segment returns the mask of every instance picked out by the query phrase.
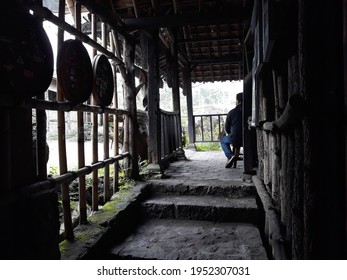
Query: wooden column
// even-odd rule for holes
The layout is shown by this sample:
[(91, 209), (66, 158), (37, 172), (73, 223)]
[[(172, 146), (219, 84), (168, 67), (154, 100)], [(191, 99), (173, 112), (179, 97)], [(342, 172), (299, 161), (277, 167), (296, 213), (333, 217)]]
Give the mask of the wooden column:
[[(104, 113), (103, 130), (104, 144), (103, 142), (104, 154), (104, 159), (108, 159), (109, 157), (109, 115), (108, 113)], [(108, 201), (109, 200), (111, 195), (110, 192), (110, 165), (106, 165), (104, 168), (104, 186), (103, 190), (104, 194), (104, 202)], [(102, 46), (107, 49), (107, 36), (106, 31), (107, 33), (107, 27), (106, 25), (103, 21), (101, 26), (102, 28)]]
[(250, 127), (248, 123), (248, 118), (252, 116), (252, 77), (253, 76), (249, 75), (244, 78), (243, 105), (243, 149), (244, 174), (255, 174), (254, 170), (256, 158), (257, 149), (256, 148), (255, 129)]
[(171, 55), (172, 55), (172, 80), (173, 102), (173, 110), (179, 112), (178, 125), (178, 130), (177, 128), (178, 134), (177, 140), (178, 142), (176, 148), (176, 149), (179, 148), (178, 155), (177, 155), (179, 159), (183, 159), (185, 158), (184, 153), (184, 151), (182, 147), (182, 132), (181, 117), (180, 98), (179, 79), (178, 58), (178, 50), (176, 40), (176, 30), (173, 30), (175, 41), (172, 45)]
[[(116, 157), (119, 153), (119, 119), (118, 115), (114, 115), (113, 118), (113, 156)], [(117, 82), (117, 69), (115, 65), (111, 64), (113, 72), (114, 80), (114, 88), (113, 103), (113, 107), (118, 110), (118, 103)], [(113, 182), (113, 193), (116, 193), (119, 189), (119, 165), (118, 161), (116, 161), (113, 166), (114, 167)], [(110, 35), (110, 44), (111, 52), (118, 54), (119, 54), (115, 47), (115, 45), (114, 41), (117, 40), (118, 42), (118, 38), (114, 39), (114, 35), (113, 31)]]
[(191, 77), (191, 68), (189, 63), (186, 63), (183, 74), (183, 92), (187, 99), (187, 105), (188, 123), (188, 127), (189, 143), (192, 144), (194, 143), (194, 129), (193, 108), (192, 92)]
[(148, 88), (147, 86), (148, 94), (148, 117), (149, 121), (148, 140), (148, 159), (150, 164), (159, 164), (160, 158), (160, 147), (159, 114), (159, 104), (160, 100), (159, 93), (159, 35), (158, 30), (153, 30), (151, 33), (152, 38), (148, 38)]
[[(98, 113), (93, 113), (92, 118), (92, 159), (93, 163), (99, 162), (98, 161), (98, 116), (99, 118)], [(96, 169), (92, 174), (93, 181), (92, 192), (92, 211), (98, 211), (99, 198), (98, 189), (99, 182), (98, 177), (98, 172)], [(97, 41), (97, 19), (95, 15), (96, 14), (92, 14), (92, 24), (91, 22), (92, 30), (92, 36), (93, 40)], [(97, 52), (94, 48), (92, 51), (92, 58), (96, 57)], [(93, 98), (93, 105), (97, 105), (96, 104)]]
[[(343, 0), (343, 20), (344, 18), (343, 27), (344, 25), (343, 34), (343, 41), (344, 51), (343, 49), (344, 57), (344, 73), (347, 73), (347, 0)], [(347, 78), (345, 75), (344, 82), (344, 109), (345, 113), (344, 118), (344, 129), (345, 133), (344, 138), (347, 139)], [(347, 242), (347, 202), (345, 205), (345, 245)], [(345, 185), (345, 201), (347, 201), (347, 182)], [(347, 149), (345, 149), (345, 162), (347, 162)], [(345, 259), (347, 259), (347, 246), (346, 245), (345, 254)], [(346, 183), (347, 181), (347, 172), (346, 171), (345, 178)]]
[[(65, 122), (65, 114), (62, 110), (57, 112), (58, 122), (58, 135), (59, 157), (59, 164), (60, 174), (64, 174), (68, 171), (66, 153), (66, 145)], [(64, 223), (65, 229), (66, 239), (71, 240), (75, 239), (74, 238), (72, 224), (71, 211), (70, 207), (69, 186), (66, 182), (61, 187), (62, 199), (64, 218)], [(59, 0), (59, 18), (64, 19), (65, 17), (65, 0)], [(63, 43), (64, 39), (64, 30), (58, 28), (58, 48)], [(64, 101), (62, 93), (58, 83), (57, 82), (58, 87), (57, 90), (57, 101), (60, 102)]]
[(127, 138), (128, 143), (124, 143), (124, 146), (128, 146), (128, 150), (131, 156), (129, 164), (130, 172), (130, 177), (134, 179), (139, 179), (139, 172), (138, 159), (137, 152), (135, 146), (135, 138), (137, 126), (137, 115), (136, 98), (135, 75), (135, 67), (134, 63), (135, 53), (135, 45), (126, 41), (124, 41), (123, 55), (124, 59), (125, 69), (125, 106), (126, 110), (130, 112), (130, 117), (128, 117), (127, 127), (124, 129), (128, 129), (129, 135), (128, 140)]
[[(84, 130), (84, 113), (81, 111), (77, 111), (77, 130), (78, 136), (77, 134), (78, 140), (78, 167), (81, 168), (85, 166), (85, 150), (84, 143), (85, 139)], [(79, 200), (80, 222), (82, 224), (87, 224), (87, 216), (86, 193), (86, 180), (84, 175), (78, 178), (79, 182)], [(75, 2), (75, 24), (77, 29), (81, 31), (81, 6), (79, 2)]]

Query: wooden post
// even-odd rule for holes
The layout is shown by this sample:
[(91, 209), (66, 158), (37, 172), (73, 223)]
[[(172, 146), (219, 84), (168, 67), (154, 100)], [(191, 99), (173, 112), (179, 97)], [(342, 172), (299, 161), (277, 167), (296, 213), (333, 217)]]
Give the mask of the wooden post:
[[(38, 180), (45, 180), (47, 177), (47, 165), (48, 157), (46, 145), (46, 137), (47, 129), (46, 127), (47, 123), (46, 114), (44, 110), (36, 110), (36, 166), (37, 170)], [(37, 99), (41, 99), (44, 100), (45, 98), (44, 92), (37, 94)], [(40, 6), (42, 6), (42, 0), (38, 1), (37, 1)]]
[(188, 125), (188, 129), (189, 143), (192, 144), (194, 143), (194, 128), (193, 107), (192, 93), (191, 78), (191, 68), (189, 63), (186, 63), (183, 71), (183, 94), (186, 96), (187, 100), (187, 105)]
[(129, 151), (131, 156), (129, 168), (130, 168), (130, 177), (133, 179), (139, 179), (139, 173), (138, 158), (136, 149), (135, 144), (135, 140), (136, 130), (138, 126), (137, 123), (137, 115), (136, 98), (135, 75), (135, 68), (134, 64), (135, 52), (135, 46), (131, 43), (124, 41), (124, 52), (123, 54), (126, 74), (125, 77), (125, 94), (126, 108), (130, 113), (130, 117), (128, 117), (127, 127), (129, 135), (128, 142)]
[[(77, 111), (77, 128), (78, 136), (77, 134), (78, 140), (78, 167), (81, 168), (85, 166), (85, 162), (84, 131), (84, 115), (82, 111)], [(78, 177), (79, 183), (79, 204), (80, 220), (80, 224), (87, 224), (87, 218), (86, 195), (86, 184), (85, 175)], [(75, 22), (77, 30), (81, 30), (81, 7), (80, 3), (76, 1), (75, 4)]]
[[(115, 158), (119, 153), (119, 121), (117, 113), (113, 117), (113, 154)], [(112, 64), (113, 73), (114, 77), (114, 89), (113, 102), (113, 106), (116, 110), (118, 107), (118, 103), (117, 82), (117, 71), (116, 66)], [(118, 169), (119, 164), (116, 160), (113, 166), (114, 167), (113, 182), (113, 193), (116, 193), (119, 189), (119, 167)], [(110, 34), (110, 44), (111, 52), (116, 52), (115, 48), (113, 32), (111, 33)]]
[[(343, 31), (344, 61), (344, 73), (347, 73), (347, 1), (343, 1), (343, 27), (344, 25)], [(346, 121), (347, 115), (347, 77), (345, 77), (344, 80), (344, 106), (345, 114), (344, 129), (345, 133), (344, 138), (347, 139), (347, 119)], [(345, 244), (347, 244), (347, 202), (345, 205)], [(347, 201), (347, 183), (345, 185), (345, 201)], [(347, 164), (347, 150), (345, 147), (345, 156), (344, 160)], [(345, 259), (347, 259), (347, 247), (345, 250)], [(347, 172), (345, 174), (345, 182), (347, 182)]]
[(185, 159), (184, 151), (182, 147), (182, 132), (181, 115), (180, 100), (179, 79), (178, 58), (178, 50), (176, 41), (177, 37), (177, 33), (176, 30), (173, 30), (174, 41), (175, 41), (172, 45), (171, 53), (172, 57), (172, 69), (171, 67), (172, 73), (172, 81), (173, 103), (173, 111), (175, 111), (179, 113), (177, 121), (178, 128), (177, 129), (177, 137), (176, 141), (179, 143), (175, 143), (176, 149), (178, 148), (179, 150), (177, 156), (180, 159)]
[(160, 131), (158, 130), (159, 116), (159, 104), (160, 100), (159, 93), (159, 31), (156, 29), (151, 32), (152, 38), (147, 37), (148, 43), (148, 88), (147, 86), (148, 94), (148, 117), (149, 121), (148, 136), (148, 159), (149, 163), (158, 166), (160, 159), (160, 149), (158, 149), (158, 145), (160, 145)]
[(304, 152), (302, 142), (303, 144), (303, 130), (301, 122), (295, 129), (295, 148), (294, 177), (293, 189), (292, 202), (292, 259), (304, 259), (304, 219), (303, 221), (304, 213), (303, 188), (304, 160), (303, 156)]
[[(103, 130), (104, 144), (104, 159), (108, 159), (109, 157), (109, 115), (106, 111), (104, 114)], [(107, 165), (104, 168), (104, 203), (110, 199), (110, 167), (111, 166)], [(102, 26), (102, 46), (107, 49), (106, 25), (103, 21)]]
[(252, 169), (255, 167), (256, 157), (256, 148), (255, 129), (250, 127), (248, 123), (248, 119), (252, 116), (252, 75), (248, 75), (244, 78), (244, 82), (243, 86), (244, 90), (243, 95), (242, 109), (243, 115), (243, 145), (244, 149), (243, 151), (244, 173), (247, 174), (253, 174), (256, 172)]
[[(92, 124), (92, 160), (95, 164), (98, 160), (98, 113), (93, 113)], [(99, 201), (98, 188), (99, 183), (98, 180), (98, 172), (99, 171), (95, 170), (92, 175), (93, 180), (92, 193), (92, 210), (97, 212), (98, 208)], [(97, 20), (95, 14), (92, 14), (92, 36), (93, 40), (97, 41)], [(93, 49), (93, 53), (92, 56), (95, 57), (97, 53), (95, 49)], [(93, 98), (93, 103), (95, 106), (95, 102)]]
[[(58, 111), (58, 135), (59, 157), (59, 164), (60, 174), (67, 173), (68, 169), (67, 167), (66, 148), (65, 120), (65, 115), (63, 111)], [(74, 239), (72, 223), (70, 204), (69, 187), (69, 183), (63, 183), (61, 186), (62, 201), (63, 207), (63, 213), (65, 232), (65, 238), (68, 240), (72, 240)], [(64, 20), (65, 16), (65, 0), (59, 0), (59, 18)], [(64, 39), (64, 30), (58, 28), (58, 48), (63, 43)], [(62, 93), (58, 82), (57, 93), (57, 101), (60, 102), (64, 101)]]

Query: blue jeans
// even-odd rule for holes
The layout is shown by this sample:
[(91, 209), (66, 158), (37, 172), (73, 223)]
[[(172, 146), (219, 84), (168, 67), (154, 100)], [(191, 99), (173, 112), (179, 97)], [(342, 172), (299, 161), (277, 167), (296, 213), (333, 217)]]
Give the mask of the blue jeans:
[(231, 144), (230, 139), (228, 136), (224, 136), (221, 140), (220, 143), (222, 148), (224, 152), (226, 157), (229, 159), (233, 156), (233, 155), (230, 145)]

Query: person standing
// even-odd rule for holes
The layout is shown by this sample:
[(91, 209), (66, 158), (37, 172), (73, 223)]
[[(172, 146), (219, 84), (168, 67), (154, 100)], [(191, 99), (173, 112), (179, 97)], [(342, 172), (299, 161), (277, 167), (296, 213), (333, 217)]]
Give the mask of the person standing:
[[(236, 106), (234, 109), (230, 110), (227, 116), (225, 124), (225, 130), (227, 135), (222, 138), (220, 142), (222, 148), (227, 158), (227, 162), (225, 166), (226, 168), (230, 168), (238, 159), (240, 147), (242, 146), (242, 93), (238, 93), (236, 96)], [(235, 155), (231, 149), (232, 144), (235, 153)]]

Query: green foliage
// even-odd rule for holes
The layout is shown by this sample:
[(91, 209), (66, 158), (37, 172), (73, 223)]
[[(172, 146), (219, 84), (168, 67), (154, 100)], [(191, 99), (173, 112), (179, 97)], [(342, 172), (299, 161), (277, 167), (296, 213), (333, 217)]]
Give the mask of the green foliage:
[(196, 150), (199, 151), (217, 151), (221, 150), (221, 148), (219, 144), (219, 142), (209, 142), (205, 143), (196, 143), (195, 146)]
[(56, 166), (50, 166), (49, 169), (49, 174), (53, 175), (51, 176), (58, 175), (58, 167)]

